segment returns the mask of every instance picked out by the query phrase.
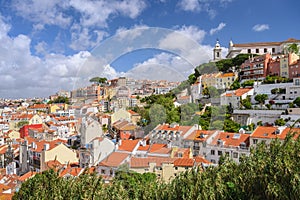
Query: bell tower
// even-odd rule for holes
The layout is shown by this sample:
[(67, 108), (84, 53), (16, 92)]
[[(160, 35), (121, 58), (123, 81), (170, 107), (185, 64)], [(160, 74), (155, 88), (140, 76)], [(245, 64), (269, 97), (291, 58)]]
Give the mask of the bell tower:
[(219, 43), (219, 42), (218, 38), (215, 45), (215, 48), (213, 50), (213, 61), (217, 61), (222, 59), (221, 56), (221, 51), (222, 51), (221, 47)]

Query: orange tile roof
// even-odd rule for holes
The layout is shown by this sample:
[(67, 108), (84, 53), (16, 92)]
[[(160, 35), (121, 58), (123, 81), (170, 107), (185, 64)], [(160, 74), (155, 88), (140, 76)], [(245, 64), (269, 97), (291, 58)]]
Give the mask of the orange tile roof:
[(282, 43), (280, 42), (257, 42), (253, 43), (249, 43), (237, 44), (233, 44), (234, 47), (248, 47), (263, 46), (278, 46)]
[(213, 164), (201, 156), (199, 155), (195, 157), (194, 156), (195, 162), (200, 163), (209, 164)]
[(230, 97), (231, 96), (238, 96), (238, 97), (243, 95), (253, 89), (251, 88), (240, 88), (232, 92), (228, 93), (226, 93), (226, 96)]
[(28, 172), (23, 175), (19, 177), (19, 181), (23, 182), (32, 177), (36, 175), (37, 173), (38, 172), (34, 172), (30, 171)]
[(128, 158), (130, 154), (126, 153), (116, 152), (111, 153), (107, 158), (105, 158), (101, 163), (100, 161), (99, 166), (116, 167), (120, 166), (123, 161)]
[(15, 195), (12, 193), (13, 194), (3, 193), (1, 194), (0, 195), (0, 200), (8, 200), (13, 199), (11, 198)]
[(118, 150), (126, 151), (131, 152), (139, 145), (139, 141), (141, 140), (122, 140), (121, 144), (118, 148)]
[(149, 167), (149, 163), (155, 163), (157, 167), (158, 166), (162, 166), (162, 163), (175, 163), (173, 162), (177, 159), (176, 158), (164, 157), (148, 157), (144, 158), (132, 157), (129, 163), (131, 168), (142, 168)]
[(46, 162), (46, 166), (49, 168), (54, 169), (58, 167), (62, 167), (63, 166), (59, 161), (55, 160), (51, 160)]
[(162, 130), (163, 131), (173, 131), (178, 132), (176, 131), (182, 132), (181, 135), (182, 137), (190, 128), (191, 130), (192, 126), (181, 126), (177, 125), (173, 127), (172, 127), (168, 124), (162, 124), (155, 128), (156, 131)]
[(172, 150), (172, 148), (162, 147), (164, 148), (161, 148), (155, 151), (151, 151), (151, 153), (149, 150), (149, 153), (160, 154), (171, 154)]
[(34, 149), (31, 147), (30, 149), (35, 152), (42, 152), (44, 148), (44, 144), (49, 144), (49, 149), (47, 150), (50, 150), (62, 143), (67, 143), (67, 141), (61, 139), (57, 139), (52, 141), (47, 141), (43, 140), (39, 141), (31, 137), (27, 136), (26, 139), (28, 141), (28, 145), (31, 145), (33, 141), (36, 145), (38, 147)]
[(232, 77), (236, 75), (233, 73), (225, 73), (223, 75), (222, 73), (219, 77), (221, 78), (226, 77)]
[(260, 138), (273, 139), (277, 138), (283, 140), (284, 140), (288, 133), (291, 132), (296, 132), (295, 136), (294, 136), (295, 138), (299, 136), (300, 132), (300, 128), (294, 128), (291, 130), (292, 129), (288, 127), (283, 129), (281, 133), (277, 134), (275, 134), (275, 131), (279, 128), (274, 126), (272, 127), (270, 127), (258, 126), (253, 132), (251, 135), (251, 138)]
[(177, 157), (188, 158), (190, 157), (191, 149), (189, 148), (174, 148), (172, 149), (174, 153), (174, 155), (172, 156)]
[(144, 146), (140, 145), (138, 148), (138, 151), (148, 151), (150, 149), (150, 145), (146, 145)]
[(62, 177), (68, 174), (74, 177), (76, 177), (80, 175), (83, 171), (84, 168), (72, 167), (68, 166), (68, 167), (61, 171), (59, 175), (61, 177)]
[(131, 110), (128, 110), (128, 112), (132, 115), (139, 115), (139, 114)]
[(193, 167), (194, 165), (194, 159), (190, 158), (177, 158), (174, 162), (174, 166), (189, 167)]
[(149, 150), (150, 153), (157, 151), (167, 146), (166, 144), (151, 144)]
[(249, 136), (251, 135), (247, 134), (232, 133), (226, 132), (220, 132), (215, 138), (212, 142), (211, 144), (213, 145), (217, 145), (218, 143), (218, 141), (222, 140), (224, 142), (223, 145), (224, 146), (231, 146), (236, 147), (240, 146), (241, 143), (246, 143), (247, 146), (249, 143)]
[(203, 141), (206, 141), (210, 135), (211, 135), (216, 132), (213, 130), (196, 130), (194, 131), (186, 138), (184, 139), (187, 140)]

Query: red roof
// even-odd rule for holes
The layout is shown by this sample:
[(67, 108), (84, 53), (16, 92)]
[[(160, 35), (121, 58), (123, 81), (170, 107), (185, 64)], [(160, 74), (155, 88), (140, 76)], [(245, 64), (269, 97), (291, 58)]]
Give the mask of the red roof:
[(111, 153), (107, 158), (105, 158), (101, 163), (100, 161), (99, 166), (116, 167), (120, 166), (124, 161), (124, 160), (128, 158), (130, 154), (126, 153), (116, 152)]
[(212, 145), (216, 145), (221, 141), (223, 142), (223, 146), (231, 146), (236, 147), (240, 146), (241, 143), (244, 143), (249, 144), (249, 134), (232, 133), (226, 132), (220, 132), (215, 138), (212, 142)]
[(122, 140), (121, 144), (118, 148), (118, 150), (126, 151), (131, 152), (139, 145), (139, 141), (141, 140)]
[(238, 97), (243, 95), (253, 89), (251, 88), (240, 88), (232, 92), (226, 93), (226, 96), (230, 97), (231, 96), (238, 96)]
[(19, 177), (19, 181), (23, 182), (32, 177), (36, 175), (34, 174), (37, 174), (37, 172), (34, 172), (30, 171), (28, 172), (23, 175)]
[(189, 140), (204, 141), (206, 141), (210, 135), (211, 135), (216, 132), (213, 130), (196, 130), (194, 131), (186, 138), (184, 139)]
[(174, 166), (189, 167), (193, 167), (194, 165), (194, 159), (190, 158), (177, 158), (174, 162)]
[(142, 168), (149, 167), (149, 163), (155, 163), (157, 167), (158, 166), (162, 166), (162, 163), (175, 163), (173, 162), (177, 159), (176, 158), (164, 157), (150, 157), (142, 158), (134, 157), (130, 159), (130, 167), (133, 168)]
[(293, 128), (293, 129), (286, 127), (288, 128), (283, 127), (279, 128), (274, 126), (272, 127), (270, 127), (258, 126), (253, 132), (251, 135), (251, 138), (260, 138), (273, 139), (277, 138), (283, 140), (284, 140), (288, 133), (291, 132), (296, 132), (295, 139), (300, 133), (300, 128)]

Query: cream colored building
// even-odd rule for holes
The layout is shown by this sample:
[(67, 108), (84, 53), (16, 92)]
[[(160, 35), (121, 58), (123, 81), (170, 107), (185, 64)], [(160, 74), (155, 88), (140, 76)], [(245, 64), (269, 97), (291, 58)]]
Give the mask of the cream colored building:
[(42, 171), (48, 168), (44, 165), (46, 165), (46, 162), (50, 161), (55, 160), (62, 164), (74, 163), (78, 163), (78, 160), (77, 155), (75, 150), (72, 150), (67, 147), (63, 144), (62, 143), (58, 145), (51, 149), (47, 150), (50, 146), (47, 146), (47, 143), (44, 144), (44, 149), (41, 154), (40, 160), (41, 166), (41, 171)]
[(144, 158), (132, 157), (130, 160), (129, 165), (129, 169), (138, 173), (145, 173), (150, 172), (155, 173), (157, 177), (161, 180), (168, 182), (181, 173), (191, 169), (196, 166), (198, 166), (198, 164), (195, 159), (191, 158), (181, 158), (159, 157), (148, 157)]
[(111, 124), (113, 124), (117, 121), (122, 120), (126, 120), (130, 122), (131, 120), (131, 114), (127, 111), (125, 109), (121, 109), (119, 110), (113, 114), (111, 116)]
[(43, 119), (40, 115), (36, 114), (30, 119), (29, 120), (29, 125), (36, 124), (42, 124), (43, 123)]

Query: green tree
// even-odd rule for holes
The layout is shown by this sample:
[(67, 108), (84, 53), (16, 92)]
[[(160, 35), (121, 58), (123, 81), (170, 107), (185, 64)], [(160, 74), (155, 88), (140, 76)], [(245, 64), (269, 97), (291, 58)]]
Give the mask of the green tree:
[(94, 83), (98, 83), (102, 84), (107, 82), (107, 78), (103, 77), (94, 77), (89, 80), (89, 81)]
[(280, 126), (284, 126), (286, 123), (284, 119), (280, 118), (275, 120), (275, 125)]
[(295, 43), (291, 43), (293, 44), (288, 45), (287, 50), (290, 54), (291, 53), (299, 54), (299, 45)]
[(20, 128), (24, 126), (25, 125), (29, 124), (29, 121), (21, 121), (17, 123), (17, 127)]
[(250, 97), (248, 97), (246, 98), (241, 100), (241, 105), (247, 109), (252, 109), (252, 106), (251, 102)]
[(261, 103), (261, 105), (265, 103), (265, 99), (266, 101), (268, 99), (268, 95), (266, 94), (257, 94), (254, 98), (260, 105)]
[(230, 87), (230, 90), (235, 90), (240, 88), (241, 86), (239, 81), (237, 80), (235, 80)]
[(296, 105), (298, 106), (296, 107), (300, 107), (300, 97), (298, 97), (292, 102)]
[(248, 80), (244, 82), (240, 85), (244, 88), (247, 87), (253, 87), (255, 81), (253, 80)]
[(202, 94), (208, 96), (212, 98), (217, 97), (220, 95), (219, 91), (213, 86), (207, 86), (209, 87), (205, 87), (202, 92)]

